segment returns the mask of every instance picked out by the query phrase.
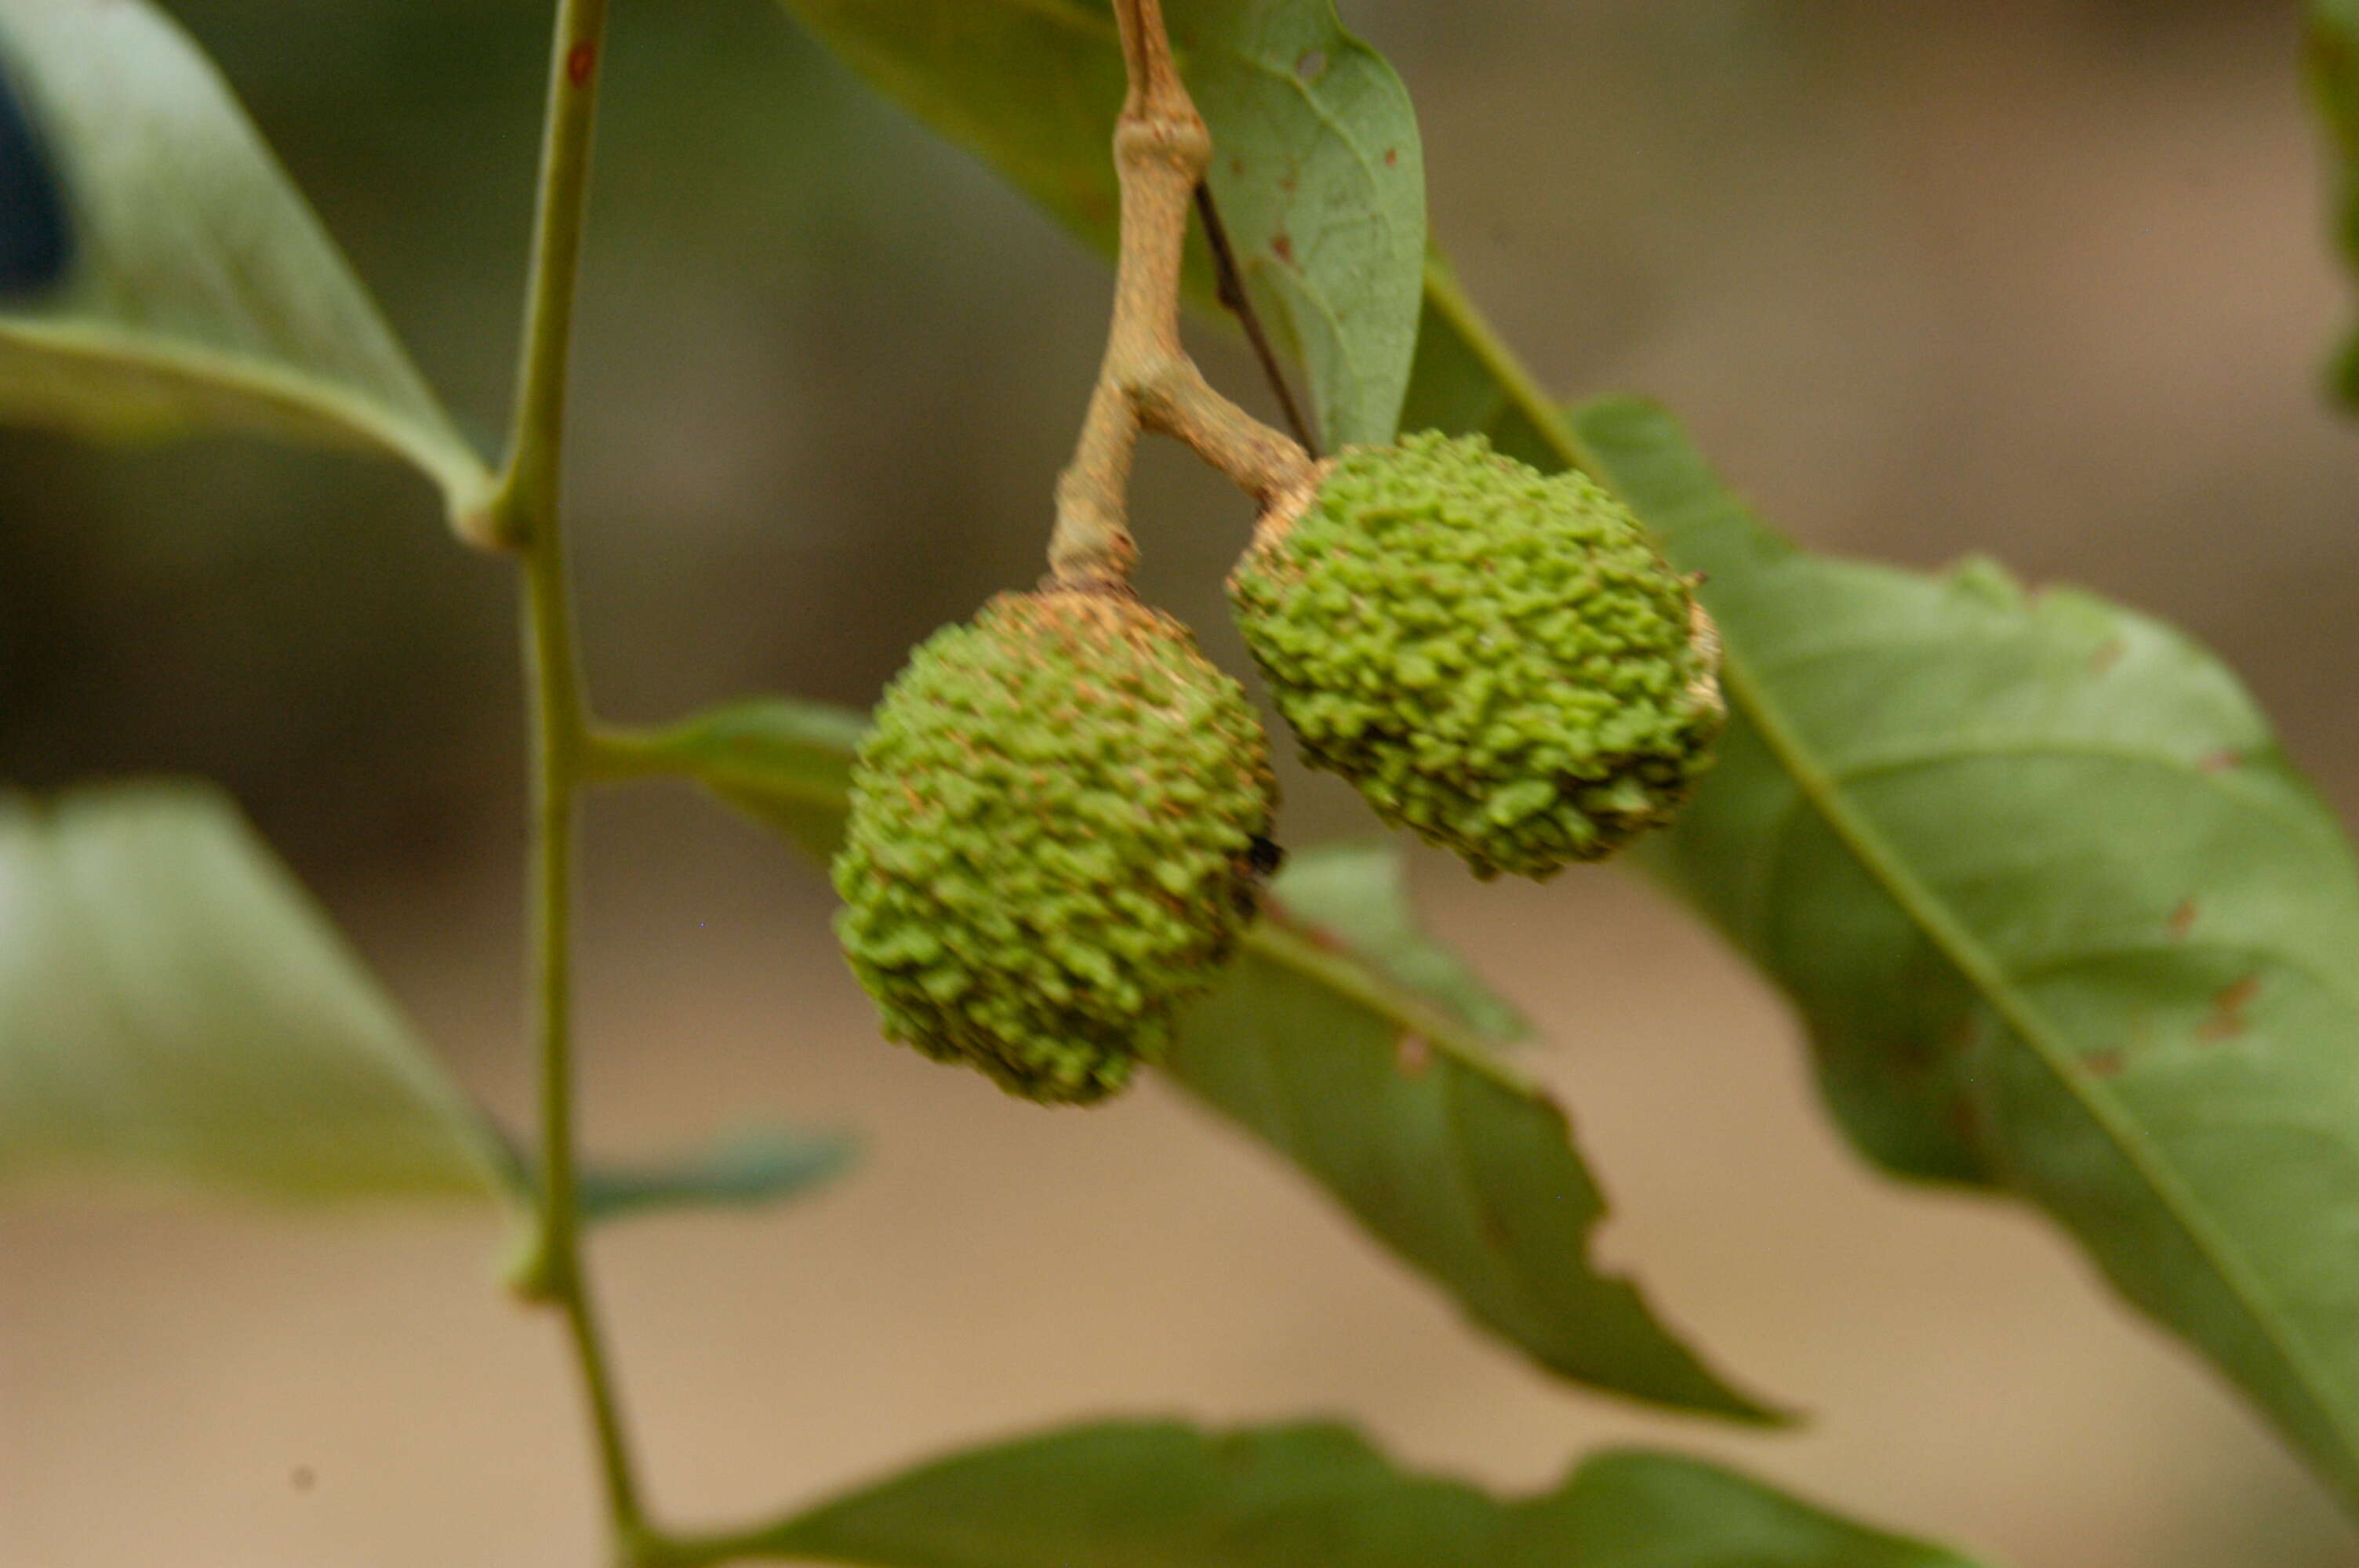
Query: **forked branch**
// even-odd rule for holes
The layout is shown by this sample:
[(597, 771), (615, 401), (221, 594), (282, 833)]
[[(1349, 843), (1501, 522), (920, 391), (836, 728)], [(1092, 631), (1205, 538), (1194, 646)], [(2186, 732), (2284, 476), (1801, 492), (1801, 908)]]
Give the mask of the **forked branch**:
[(1180, 439), (1264, 505), (1312, 482), (1312, 460), (1301, 444), (1256, 419), (1207, 384), (1182, 346), (1179, 328), (1182, 256), (1195, 192), (1212, 158), (1211, 135), (1177, 71), (1159, 0), (1115, 0), (1129, 87), (1113, 143), (1120, 187), (1120, 241), (1112, 321), (1105, 352), (1075, 452), (1057, 486), (1057, 519), (1049, 552), (1052, 578), (1064, 588), (1126, 588), (1136, 551), (1126, 524), (1128, 482), (1139, 432), (1148, 428)]

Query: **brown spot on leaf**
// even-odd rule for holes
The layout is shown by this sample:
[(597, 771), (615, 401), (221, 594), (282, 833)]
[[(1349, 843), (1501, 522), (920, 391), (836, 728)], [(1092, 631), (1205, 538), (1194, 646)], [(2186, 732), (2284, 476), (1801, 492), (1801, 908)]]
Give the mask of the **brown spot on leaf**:
[(2212, 1000), (2211, 1011), (2196, 1031), (2196, 1039), (2208, 1043), (2216, 1043), (2242, 1033), (2249, 1025), (2246, 1010), (2259, 989), (2260, 980), (2258, 975), (2250, 975), (2223, 989)]
[(2115, 665), (2126, 651), (2126, 644), (2121, 637), (2113, 637), (2106, 640), (2095, 652), (2091, 659), (2089, 666), (2093, 674), (2103, 675)]
[(2224, 748), (2204, 755), (2198, 762), (2199, 770), (2206, 773), (2214, 773), (2232, 770), (2242, 764), (2244, 758), (2240, 752), (2232, 748)]
[(1477, 1219), (1478, 1227), (1486, 1245), (1494, 1250), (1506, 1253), (1514, 1250), (1515, 1236), (1501, 1215), (1486, 1203), (1480, 1209)]
[(1397, 162), (1397, 148), (1386, 148), (1384, 157), (1384, 162), (1388, 167), (1396, 166)]
[(598, 50), (593, 43), (584, 42), (576, 45), (568, 52), (565, 68), (568, 81), (578, 89), (586, 83), (595, 68)]
[(2109, 1077), (2118, 1075), (2124, 1065), (2123, 1053), (2114, 1049), (2099, 1049), (2085, 1053), (2081, 1059), (2082, 1065), (2089, 1073), (2098, 1077)]
[(1281, 262), (1292, 266), (1295, 260), (1293, 245), (1290, 237), (1283, 232), (1272, 237), (1271, 250)]
[(1233, 175), (1242, 177), (1245, 170), (1245, 162), (1241, 157), (1233, 157), (1231, 162)]
[(1952, 1135), (1961, 1142), (1972, 1146), (1979, 1141), (1980, 1119), (1978, 1109), (1967, 1096), (1960, 1094), (1949, 1101), (1945, 1108), (1945, 1119)]
[(1421, 1076), (1430, 1065), (1432, 1054), (1431, 1044), (1423, 1036), (1412, 1032), (1404, 1032), (1399, 1037), (1397, 1046), (1397, 1067), (1403, 1077), (1415, 1078)]
[(2198, 915), (2197, 906), (2192, 897), (2181, 900), (2172, 912), (2167, 923), (2167, 933), (2174, 939), (2184, 939), (2190, 933)]

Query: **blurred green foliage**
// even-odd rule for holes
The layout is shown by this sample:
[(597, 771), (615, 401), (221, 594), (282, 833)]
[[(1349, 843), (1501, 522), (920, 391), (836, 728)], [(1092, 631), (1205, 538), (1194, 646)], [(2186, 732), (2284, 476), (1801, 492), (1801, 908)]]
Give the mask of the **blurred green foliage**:
[[(810, 671), (811, 689), (864, 703), (905, 642), (962, 608), (969, 584), (1028, 576), (1033, 545), (982, 527), (1011, 472), (992, 452), (1013, 426), (1031, 438), (1028, 466), (1051, 470), (1069, 408), (1006, 397), (980, 341), (1096, 283), (1093, 264), (856, 85), (764, 5), (625, 6), (617, 27), (584, 330), (577, 484), (602, 683), (625, 712)], [(515, 753), (508, 573), (451, 547), (425, 486), (391, 466), (239, 441), (105, 450), (12, 431), (0, 447), (0, 776), (40, 786), (100, 773), (188, 771), (223, 779), (302, 860), (459, 848), (503, 816)], [(252, 0), (212, 0), (175, 8), (215, 57), (478, 443), (490, 447), (503, 418), (526, 234), (543, 44), (541, 6), (506, 0), (384, 0), (316, 10)], [(1094, 323), (1076, 316), (1066, 335), (1078, 399)], [(848, 613), (799, 635), (794, 609), (832, 603)], [(907, 603), (908, 618), (866, 627), (879, 598)], [(931, 522), (864, 545), (885, 517)]]

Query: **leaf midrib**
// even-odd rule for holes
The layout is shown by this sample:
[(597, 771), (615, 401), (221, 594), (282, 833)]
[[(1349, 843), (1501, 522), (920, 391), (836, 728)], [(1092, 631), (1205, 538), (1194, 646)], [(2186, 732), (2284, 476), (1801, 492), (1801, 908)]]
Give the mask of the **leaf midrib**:
[(1331, 952), (1287, 920), (1266, 913), (1244, 931), (1239, 946), (1324, 988), (1406, 1032), (1417, 1034), (1470, 1070), (1526, 1098), (1538, 1098), (1535, 1087), (1491, 1050), (1473, 1030), (1413, 995), (1349, 952)]
[(434, 419), (310, 373), (207, 347), (168, 349), (153, 340), (82, 321), (42, 322), (0, 317), (0, 340), (11, 340), (38, 351), (95, 362), (121, 363), (161, 377), (224, 389), (263, 404), (342, 427), (354, 437), (414, 464), (440, 487), (454, 514), (477, 505), (493, 482), (488, 467), (456, 431)]
[[(1832, 794), (1841, 794), (1862, 783), (1918, 770), (1998, 757), (2095, 761), (2151, 769), (2227, 794), (2235, 781), (2234, 774), (2212, 774), (2201, 765), (2165, 752), (2115, 744), (2029, 737), (1963, 746), (1950, 743), (1896, 747), (1872, 752), (1821, 771)], [(2271, 957), (2285, 967), (2301, 972), (2354, 1014), (2359, 1016), (2359, 991), (2349, 979), (2326, 973), (2309, 958), (2287, 949), (2268, 949)], [(2259, 789), (2235, 790), (2236, 804), (2274, 819), (2279, 827), (2308, 837), (2315, 825), (2295, 814), (2280, 793)], [(1776, 857), (1767, 857), (1751, 881), (1743, 903), (1744, 926), (1757, 940), (1767, 940), (1760, 925), (1768, 887), (1775, 883)], [(1796, 815), (1816, 804), (1798, 786), (1794, 795), (1780, 801), (1761, 838), (1782, 850), (1789, 840)]]
[(1817, 767), (1775, 703), (1755, 685), (1732, 640), (1728, 641), (1723, 677), (1732, 696), (1796, 784), (1852, 855), (2027, 1045), (2063, 1091), (2082, 1108), (2162, 1202), (2166, 1210), (2216, 1268), (2296, 1377), (2296, 1385), (2352, 1453), (2354, 1433), (2337, 1409), (2312, 1390), (2331, 1381), (2239, 1250), (2226, 1243), (2204, 1207), (2153, 1151), (2135, 1123), (2110, 1096), (2096, 1093), (2070, 1070), (2070, 1054), (2059, 1033), (2007, 976), (2002, 964), (1905, 865), (1879, 830), (1849, 805), (1838, 785)]

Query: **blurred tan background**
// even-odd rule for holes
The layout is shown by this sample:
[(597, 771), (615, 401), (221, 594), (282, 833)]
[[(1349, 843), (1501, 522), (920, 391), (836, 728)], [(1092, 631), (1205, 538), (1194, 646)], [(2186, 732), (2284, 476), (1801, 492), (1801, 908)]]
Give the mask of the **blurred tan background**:
[[(1993, 1204), (1879, 1184), (1841, 1148), (1814, 1106), (1795, 1031), (1765, 989), (1675, 911), (1613, 871), (1480, 890), (1442, 860), (1415, 863), (1425, 907), (1541, 1025), (1535, 1065), (1565, 1094), (1620, 1210), (1607, 1244), (1729, 1368), (1816, 1414), (1803, 1433), (1766, 1438), (1652, 1416), (1546, 1383), (1461, 1325), (1270, 1159), (1158, 1087), (1096, 1115), (1045, 1113), (882, 1045), (827, 938), (821, 881), (748, 827), (661, 790), (597, 812), (586, 945), (587, 1122), (596, 1148), (626, 1152), (761, 1116), (864, 1128), (869, 1162), (834, 1192), (769, 1215), (646, 1222), (602, 1239), (598, 1258), (657, 1499), (687, 1521), (764, 1511), (954, 1444), (1092, 1414), (1177, 1411), (1221, 1422), (1352, 1415), (1413, 1463), (1534, 1487), (1600, 1441), (1668, 1441), (1715, 1452), (1832, 1503), (2036, 1568), (2350, 1567), (2354, 1535), (2204, 1369), (2117, 1310), (2043, 1225)], [(1473, 290), (1554, 386), (1659, 394), (1765, 513), (1811, 543), (1929, 566), (1978, 547), (2173, 617), (2244, 670), (2349, 821), (2359, 809), (2359, 429), (2330, 417), (2314, 389), (2349, 298), (2323, 251), (2323, 172), (2299, 86), (2291, 0), (1991, 0), (1961, 8), (1824, 0), (1346, 0), (1346, 16), (1396, 59), (1420, 103), (1437, 226)], [(611, 715), (648, 719), (746, 689), (868, 702), (913, 638), (1037, 571), (1049, 492), (1098, 354), (1103, 271), (979, 168), (868, 95), (760, 0), (634, 0), (620, 6), (586, 300), (573, 498), (595, 684)], [(512, 1116), (527, 1103), (516, 998), (519, 753), (507, 572), (444, 541), (424, 489), (393, 470), (233, 443), (120, 453), (0, 434), (0, 778), (42, 785), (126, 770), (221, 775), (348, 924), (465, 1078)], [(503, 1238), (488, 1221), (415, 1212), (343, 1217), (113, 1206), (0, 1213), (0, 1564), (7, 1568), (555, 1568), (594, 1561), (593, 1504), (572, 1389), (555, 1334), (492, 1288)], [(467, 420), (498, 427), (526, 218), (545, 7), (519, 0), (178, 0)], [(1233, 496), (1165, 451), (1140, 476), (1148, 587), (1243, 671), (1215, 588), (1249, 521)], [(1366, 830), (1347, 793), (1294, 774), (1291, 837)], [(1207, 361), (1234, 388), (1251, 373), (1216, 331)]]

